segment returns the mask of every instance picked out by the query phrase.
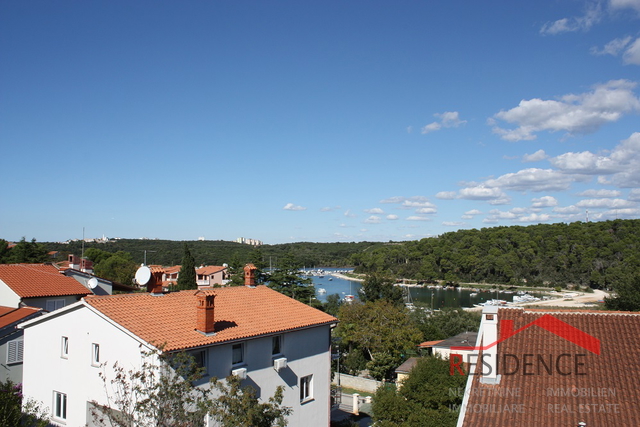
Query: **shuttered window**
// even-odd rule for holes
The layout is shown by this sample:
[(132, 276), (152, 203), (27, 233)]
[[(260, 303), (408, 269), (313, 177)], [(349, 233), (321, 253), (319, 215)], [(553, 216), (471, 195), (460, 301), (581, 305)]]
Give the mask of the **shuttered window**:
[(24, 343), (22, 339), (18, 340), (10, 341), (8, 343), (7, 364), (17, 363), (21, 363), (23, 360), (23, 347)]

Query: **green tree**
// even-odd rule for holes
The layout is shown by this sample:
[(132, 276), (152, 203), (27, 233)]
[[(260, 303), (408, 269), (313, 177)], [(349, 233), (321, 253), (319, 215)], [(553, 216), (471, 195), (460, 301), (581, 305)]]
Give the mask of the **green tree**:
[(463, 309), (445, 308), (439, 311), (432, 311), (423, 309), (420, 308), (410, 313), (411, 321), (422, 331), (424, 341), (439, 340), (448, 338), (464, 332), (477, 332), (479, 327), (481, 318), (481, 313), (468, 311)]
[(288, 253), (287, 255), (279, 259), (279, 263), (276, 269), (268, 277), (268, 284), (267, 286), (281, 293), (304, 303), (312, 305), (315, 298), (315, 288), (313, 287), (311, 278), (303, 278), (299, 273), (301, 266), (294, 258), (292, 254)]
[(211, 379), (211, 387), (195, 386), (203, 379), (204, 369), (198, 366), (192, 356), (185, 352), (173, 353), (151, 352), (141, 352), (143, 364), (139, 370), (127, 370), (117, 362), (113, 365), (112, 374), (107, 373), (106, 365), (100, 375), (108, 394), (106, 405), (93, 401), (91, 410), (94, 421), (99, 425), (107, 425), (123, 427), (170, 427), (175, 426), (190, 427), (201, 426), (206, 415), (210, 414), (224, 427), (236, 427), (249, 425), (262, 427), (287, 426), (286, 418), (291, 412), (290, 408), (281, 406), (283, 389), (278, 387), (274, 395), (264, 403), (260, 403), (251, 387), (241, 387), (239, 378), (231, 376), (224, 383), (215, 378)]
[(402, 289), (394, 285), (393, 281), (389, 278), (379, 273), (371, 273), (366, 276), (359, 291), (359, 298), (364, 302), (372, 302), (383, 299), (395, 304), (403, 304), (404, 300), (403, 299)]
[(112, 281), (128, 285), (132, 284), (138, 266), (132, 259), (131, 254), (120, 251), (107, 258), (106, 258), (94, 265), (94, 271), (95, 275)]
[(334, 316), (337, 316), (341, 305), (342, 305), (342, 301), (339, 294), (335, 293), (327, 296), (326, 302), (324, 305), (324, 310), (325, 312)]
[(336, 336), (340, 337), (342, 345), (348, 348), (348, 353), (357, 352), (364, 354), (367, 360), (367, 368), (373, 369), (377, 379), (387, 378), (408, 354), (413, 354), (417, 345), (422, 340), (422, 334), (410, 320), (407, 309), (403, 306), (399, 306), (388, 301), (382, 299), (374, 302), (343, 304), (339, 311), (340, 322), (336, 330)]
[(24, 236), (14, 247), (9, 250), (9, 254), (7, 258), (7, 263), (41, 263), (47, 261), (47, 250), (45, 246), (36, 242), (35, 238), (28, 242)]
[(197, 287), (195, 260), (190, 251), (188, 246), (186, 242), (184, 244), (184, 252), (182, 260), (181, 268), (179, 272), (177, 283), (177, 289), (182, 290), (197, 289)]
[(219, 397), (213, 401), (210, 410), (210, 415), (224, 427), (243, 427), (247, 426), (258, 427), (269, 427), (274, 426), (283, 427), (287, 425), (286, 417), (292, 413), (291, 408), (282, 406), (283, 396), (283, 386), (278, 386), (273, 396), (269, 398), (267, 402), (260, 403), (256, 397), (255, 390), (251, 387), (241, 387), (241, 380), (235, 376), (229, 376), (224, 383), (216, 379), (212, 379), (212, 386), (217, 390)]
[(605, 298), (605, 305), (609, 310), (632, 311), (640, 311), (640, 272), (627, 275), (622, 275), (614, 285), (615, 296)]
[(21, 384), (15, 384), (10, 379), (5, 382), (0, 382), (0, 426), (45, 427), (49, 425), (48, 418), (44, 409), (41, 404), (37, 404), (31, 400), (24, 401)]
[(8, 242), (2, 239), (0, 239), (0, 264), (2, 264), (7, 263), (10, 252), (10, 250), (8, 247)]
[(443, 427), (456, 425), (458, 414), (457, 408), (461, 404), (463, 392), (467, 377), (459, 375), (449, 375), (449, 361), (436, 357), (421, 358), (398, 389), (391, 387), (380, 387), (374, 397), (372, 406), (373, 416), (376, 426), (387, 427)]

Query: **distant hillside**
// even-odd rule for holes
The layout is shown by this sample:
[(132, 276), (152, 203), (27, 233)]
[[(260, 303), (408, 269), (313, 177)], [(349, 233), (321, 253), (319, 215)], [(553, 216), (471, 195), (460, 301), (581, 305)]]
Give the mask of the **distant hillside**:
[(392, 245), (382, 246), (351, 256), (357, 272), (383, 272), (401, 277), (429, 280), (500, 283), (540, 285), (545, 284), (558, 285), (575, 284), (594, 287), (608, 287), (624, 278), (640, 273), (640, 220), (617, 220), (604, 222), (543, 224), (524, 227), (520, 226), (485, 228), (446, 233), (438, 237)]
[[(234, 257), (243, 263), (255, 258), (256, 251), (261, 257), (266, 266), (272, 265), (276, 266), (278, 258), (291, 250), (295, 257), (303, 266), (344, 267), (351, 265), (351, 255), (384, 245), (379, 242), (339, 243), (296, 243), (273, 245), (265, 245), (256, 247), (229, 241), (187, 241), (191, 253), (194, 257), (197, 265), (220, 265), (231, 262)], [(147, 264), (158, 264), (167, 266), (181, 264), (184, 241), (127, 239), (121, 239), (102, 243), (84, 243), (84, 249), (93, 247), (110, 252), (124, 251), (131, 254), (137, 263), (142, 263), (146, 254)], [(44, 243), (48, 251), (60, 251), (60, 257), (66, 257), (69, 252), (80, 256), (82, 249), (82, 242), (77, 241), (68, 244), (54, 243)]]

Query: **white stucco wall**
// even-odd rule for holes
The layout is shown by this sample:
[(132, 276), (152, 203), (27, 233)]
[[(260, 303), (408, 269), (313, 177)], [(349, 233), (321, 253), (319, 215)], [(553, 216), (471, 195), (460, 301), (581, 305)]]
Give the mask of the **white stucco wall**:
[[(86, 410), (88, 401), (105, 402), (104, 386), (98, 375), (101, 369), (91, 365), (91, 343), (99, 343), (101, 360), (111, 367), (116, 360), (127, 369), (139, 370), (141, 362), (139, 342), (80, 303), (72, 307), (55, 312), (47, 316), (48, 320), (25, 327), (24, 370), (23, 379), (25, 395), (43, 403), (53, 410), (53, 391), (67, 393), (67, 418), (65, 426), (82, 426), (88, 422)], [(330, 330), (328, 325), (284, 334), (282, 356), (287, 358), (288, 367), (278, 372), (273, 369), (272, 337), (268, 336), (244, 341), (245, 349), (244, 365), (247, 369), (247, 378), (242, 385), (252, 385), (258, 392), (258, 396), (265, 399), (273, 395), (277, 386), (284, 386), (284, 405), (292, 408), (293, 412), (289, 419), (289, 427), (306, 426), (328, 426), (330, 417)], [(211, 376), (223, 378), (231, 374), (232, 343), (207, 347), (207, 361), (208, 377), (201, 382), (205, 385)], [(304, 403), (300, 402), (300, 378), (313, 374), (312, 389), (312, 399)], [(61, 336), (69, 337), (69, 355), (67, 359), (61, 357)]]
[[(86, 411), (87, 401), (95, 400), (105, 402), (104, 386), (98, 375), (102, 368), (92, 366), (92, 343), (98, 343), (100, 347), (100, 360), (110, 366), (117, 360), (127, 369), (140, 369), (140, 354), (139, 343), (79, 303), (70, 310), (59, 310), (49, 315), (47, 320), (25, 328), (24, 340), (23, 389), (24, 395), (41, 402), (53, 412), (54, 391), (67, 394), (67, 417), (66, 424), (58, 424), (70, 426), (84, 426), (87, 421)], [(67, 336), (69, 340), (68, 358), (61, 358), (61, 348), (62, 336)]]
[(18, 308), (20, 301), (20, 297), (5, 283), (0, 279), (0, 305), (10, 307)]

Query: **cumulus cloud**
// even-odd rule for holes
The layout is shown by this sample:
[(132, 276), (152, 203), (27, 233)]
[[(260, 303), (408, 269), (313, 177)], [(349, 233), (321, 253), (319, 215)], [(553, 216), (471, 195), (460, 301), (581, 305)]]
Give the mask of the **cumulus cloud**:
[(421, 214), (433, 214), (437, 213), (437, 209), (433, 207), (424, 207), (416, 210), (416, 213)]
[(371, 216), (364, 220), (364, 223), (371, 224), (378, 224), (381, 222), (381, 218), (380, 217), (375, 215), (371, 215)]
[(441, 223), (443, 224), (441, 225), (446, 226), (454, 226), (452, 227), (462, 226), (466, 224), (463, 222), (445, 221)]
[[(485, 181), (485, 185), (492, 188), (502, 188), (503, 190), (522, 191), (533, 191), (537, 192), (550, 191), (558, 191), (567, 190), (573, 182), (579, 178), (551, 169), (527, 168), (514, 173), (508, 173), (497, 178)], [(583, 178), (579, 180), (587, 180)]]
[(399, 218), (398, 215), (392, 214), (390, 214), (386, 216), (386, 219), (389, 220), (397, 220)]
[(358, 216), (354, 214), (353, 214), (350, 209), (348, 209), (344, 212), (344, 216), (346, 217), (353, 218)]
[(602, 12), (600, 3), (592, 3), (582, 16), (568, 18), (564, 18), (551, 22), (545, 23), (540, 30), (540, 33), (544, 35), (555, 35), (567, 32), (585, 31), (589, 30), (592, 26), (600, 21), (602, 17)]
[(572, 206), (560, 207), (555, 207), (552, 211), (561, 214), (574, 214), (582, 212), (582, 209), (580, 209), (574, 205), (570, 205)]
[(508, 141), (535, 140), (537, 132), (546, 131), (554, 132), (559, 131), (566, 131), (569, 135), (590, 133), (595, 131), (605, 124), (617, 121), (625, 114), (640, 110), (640, 101), (633, 91), (637, 83), (622, 79), (623, 80), (612, 80), (606, 83), (593, 86), (592, 91), (576, 95), (572, 94), (564, 95), (558, 100), (544, 100), (536, 98), (528, 100), (522, 100), (517, 107), (507, 110), (503, 110), (494, 115), (488, 124), (496, 124), (498, 119), (516, 125), (516, 129), (505, 129), (495, 125), (492, 131)]
[(482, 213), (481, 211), (476, 209), (472, 209), (472, 210), (467, 211), (462, 215), (462, 219), (472, 219), (477, 215), (481, 215)]
[(598, 190), (594, 189), (590, 189), (584, 191), (577, 194), (579, 196), (585, 197), (600, 198), (610, 198), (619, 197), (621, 194), (621, 192), (617, 190), (600, 189)]
[(422, 216), (410, 216), (406, 218), (409, 221), (430, 221), (430, 218)]
[(540, 208), (557, 206), (559, 204), (558, 203), (557, 199), (551, 196), (544, 196), (544, 197), (532, 199), (532, 208)]
[(640, 201), (640, 189), (631, 189), (628, 196), (628, 200), (635, 201)]
[(438, 192), (435, 196), (436, 198), (446, 200), (452, 200), (456, 198), (456, 194), (458, 194), (454, 191), (440, 191), (442, 192)]
[(520, 217), (518, 220), (520, 222), (532, 223), (536, 223), (548, 221), (551, 217), (549, 214), (540, 214), (532, 213), (532, 214), (525, 216)]
[(378, 208), (374, 208), (370, 209), (365, 209), (364, 212), (372, 214), (384, 214), (384, 212), (382, 209)]
[(544, 160), (549, 157), (546, 154), (544, 150), (541, 149), (532, 154), (526, 154), (522, 157), (522, 161), (525, 162), (534, 162)]
[(637, 205), (636, 203), (622, 199), (599, 198), (601, 199), (587, 199), (579, 201), (576, 206), (581, 208), (598, 209), (617, 209), (633, 207)]
[(591, 48), (591, 53), (595, 55), (610, 55), (615, 57), (622, 55), (623, 63), (627, 65), (640, 65), (640, 37), (632, 41), (631, 35), (623, 38), (617, 38), (609, 42), (601, 49), (594, 47)]
[(298, 211), (302, 211), (307, 209), (306, 207), (298, 206), (300, 205), (295, 205), (292, 203), (287, 203), (283, 208), (283, 210)]
[(504, 193), (499, 188), (493, 187), (489, 187), (482, 185), (471, 187), (467, 187), (462, 189), (458, 191), (459, 198), (463, 199), (476, 200), (487, 200), (500, 198), (504, 196)]
[(424, 134), (446, 128), (458, 127), (468, 122), (465, 120), (461, 120), (457, 111), (452, 112), (445, 112), (441, 114), (437, 113), (433, 115), (441, 120), (433, 122), (425, 126), (421, 129), (422, 134)]

